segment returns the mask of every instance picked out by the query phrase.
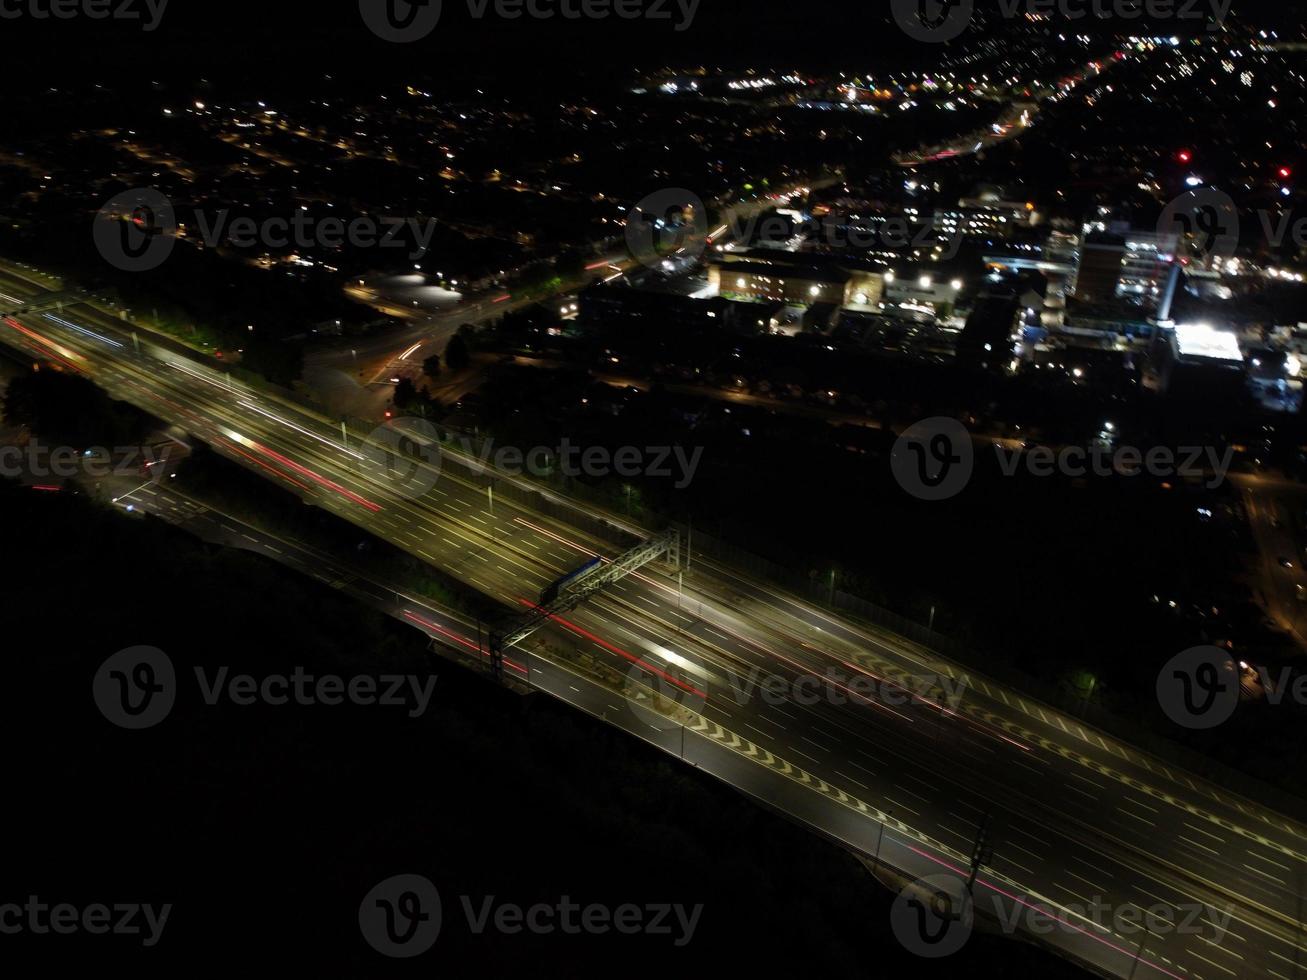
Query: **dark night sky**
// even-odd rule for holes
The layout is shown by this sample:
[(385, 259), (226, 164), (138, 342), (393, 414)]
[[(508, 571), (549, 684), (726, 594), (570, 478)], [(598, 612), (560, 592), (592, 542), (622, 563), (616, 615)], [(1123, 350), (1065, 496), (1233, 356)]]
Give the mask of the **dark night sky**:
[[(702, 0), (687, 31), (674, 29), (682, 18), (675, 0), (664, 0), (672, 19), (663, 21), (476, 20), (468, 15), (468, 0), (444, 0), (441, 24), (429, 38), (411, 45), (391, 45), (371, 36), (360, 19), (357, 0), (327, 0), (318, 4), (299, 0), (169, 0), (159, 29), (149, 34), (130, 24), (73, 22), (37, 24), (27, 20), (2, 22), (7, 54), (32, 75), (51, 80), (64, 73), (116, 71), (130, 74), (192, 69), (210, 74), (315, 75), (321, 71), (379, 73), (405, 70), (483, 72), (531, 83), (539, 76), (574, 74), (577, 69), (624, 70), (627, 66), (700, 63), (828, 66), (833, 63), (867, 64), (876, 53), (902, 50), (904, 39), (889, 20), (888, 5), (831, 0), (814, 5), (757, 0)], [(50, 60), (51, 50), (68, 51), (68, 58)]]
[[(909, 41), (891, 20), (889, 0), (700, 0), (690, 28), (677, 32), (678, 0), (665, 0), (670, 21), (475, 20), (468, 14), (469, 0), (443, 0), (443, 17), (433, 36), (412, 45), (392, 45), (375, 38), (363, 25), (356, 0), (168, 0), (159, 29), (148, 34), (131, 22), (2, 20), (0, 30), (5, 42), (6, 82), (21, 90), (86, 76), (208, 77), (218, 80), (248, 80), (270, 85), (311, 85), (321, 74), (400, 77), (411, 73), (490, 76), (537, 88), (582, 74), (629, 76), (632, 67), (699, 64), (863, 71), (896, 61), (932, 63), (943, 49)], [(1235, 0), (1234, 11), (1261, 16), (1265, 5)], [(147, 0), (109, 0), (142, 8)], [(996, 9), (996, 3), (978, 0), (977, 9)], [(46, 6), (50, 0), (17, 0)], [(540, 0), (550, 6), (565, 0)]]

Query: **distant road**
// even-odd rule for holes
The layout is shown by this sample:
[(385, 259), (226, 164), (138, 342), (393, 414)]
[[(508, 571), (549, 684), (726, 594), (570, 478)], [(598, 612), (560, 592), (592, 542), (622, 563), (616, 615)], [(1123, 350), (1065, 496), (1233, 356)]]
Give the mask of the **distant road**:
[(978, 153), (1019, 136), (1032, 127), (1044, 101), (1064, 98), (1085, 81), (1096, 78), (1116, 63), (1117, 58), (1092, 62), (1071, 76), (1062, 80), (1056, 90), (1035, 101), (1027, 98), (1013, 100), (991, 127), (982, 130), (972, 131), (946, 143), (894, 154), (893, 161), (901, 167), (912, 167)]

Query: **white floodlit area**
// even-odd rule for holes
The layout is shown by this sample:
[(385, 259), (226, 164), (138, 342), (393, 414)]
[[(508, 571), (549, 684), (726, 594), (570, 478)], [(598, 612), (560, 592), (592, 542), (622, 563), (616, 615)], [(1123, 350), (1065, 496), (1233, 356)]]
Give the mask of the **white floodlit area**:
[(458, 304), (461, 294), (451, 287), (456, 284), (443, 285), (421, 273), (386, 276), (372, 281), (370, 285), (381, 299), (408, 307), (416, 306), (428, 311), (439, 311), (452, 308)]
[(1199, 357), (1237, 362), (1241, 362), (1245, 359), (1238, 345), (1237, 336), (1232, 332), (1217, 329), (1206, 323), (1179, 324), (1174, 328), (1179, 353), (1185, 357)]

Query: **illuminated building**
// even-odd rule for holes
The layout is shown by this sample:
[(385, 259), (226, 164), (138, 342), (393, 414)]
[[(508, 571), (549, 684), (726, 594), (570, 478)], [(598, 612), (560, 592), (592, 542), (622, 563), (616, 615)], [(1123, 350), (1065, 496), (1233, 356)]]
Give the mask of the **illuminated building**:
[(1149, 355), (1149, 369), (1144, 377), (1147, 386), (1167, 393), (1168, 397), (1191, 401), (1210, 410), (1217, 406), (1230, 404), (1243, 393), (1247, 377), (1245, 358), (1236, 335), (1232, 331), (1220, 330), (1207, 323), (1185, 323), (1159, 330)]
[(787, 261), (739, 260), (729, 257), (709, 264), (709, 286), (720, 295), (805, 306), (822, 303), (838, 306), (879, 306), (885, 285), (878, 273), (832, 267), (822, 268), (794, 264)]
[(1131, 229), (1119, 235), (1096, 234), (1089, 237), (1081, 248), (1081, 261), (1075, 295), (1080, 301), (1097, 304), (1104, 304), (1121, 301), (1154, 309), (1160, 301), (1165, 289), (1174, 252), (1175, 236), (1147, 230)]

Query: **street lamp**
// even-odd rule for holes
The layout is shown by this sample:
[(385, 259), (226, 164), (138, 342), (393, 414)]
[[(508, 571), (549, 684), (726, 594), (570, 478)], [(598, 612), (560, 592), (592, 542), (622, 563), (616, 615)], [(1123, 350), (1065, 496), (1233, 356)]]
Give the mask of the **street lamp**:
[(885, 813), (880, 822), (877, 844), (873, 864), (873, 878), (876, 874), (878, 869), (879, 859), (879, 855), (883, 838), (886, 820), (892, 817), (892, 810)]

